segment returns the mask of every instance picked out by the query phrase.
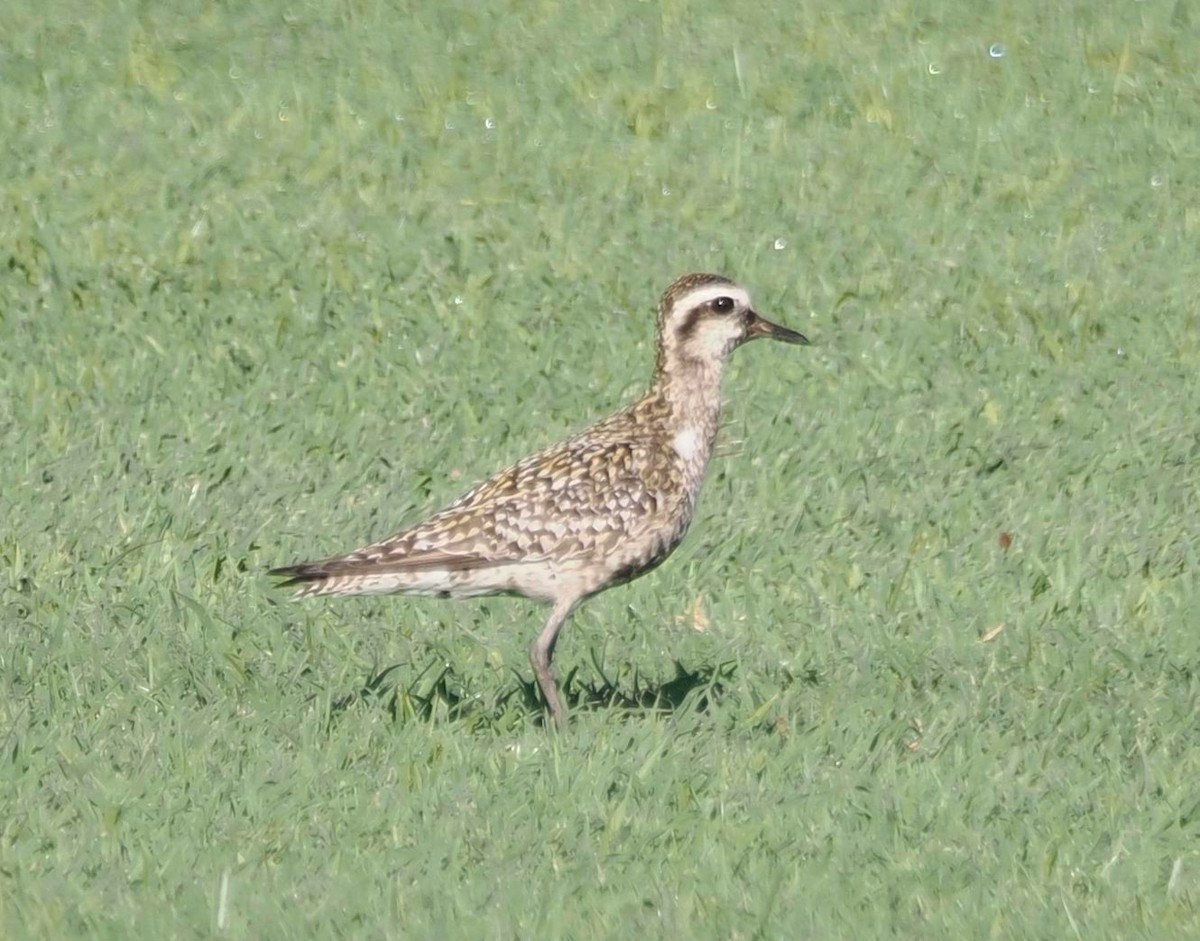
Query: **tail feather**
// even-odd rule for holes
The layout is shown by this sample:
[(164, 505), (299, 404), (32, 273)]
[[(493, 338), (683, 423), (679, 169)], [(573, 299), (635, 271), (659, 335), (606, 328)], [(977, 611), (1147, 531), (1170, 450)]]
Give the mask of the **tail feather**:
[(334, 589), (333, 574), (323, 562), (297, 563), (270, 569), (267, 574), (273, 577), (283, 579), (276, 587), (280, 588), (299, 587), (293, 598), (297, 599), (313, 595), (329, 593)]
[(268, 576), (284, 579), (276, 587), (288, 587), (319, 580), (329, 577), (329, 572), (319, 563), (306, 562), (272, 568), (266, 572)]
[[(453, 555), (436, 550), (388, 558), (356, 553), (350, 555), (297, 563), (270, 569), (267, 575), (282, 579), (277, 587), (297, 587), (293, 599), (322, 595), (401, 594), (433, 595), (443, 597), (465, 597), (511, 590), (505, 578), (489, 579), (484, 573), (489, 569), (498, 571), (512, 564), (506, 560), (464, 555)], [(483, 578), (463, 577), (476, 572)]]
[(268, 575), (287, 579), (281, 586), (347, 576), (405, 573), (419, 573), (433, 569), (454, 572), (464, 572), (502, 565), (521, 560), (505, 557), (489, 557), (477, 554), (459, 554), (436, 550), (426, 550), (401, 554), (369, 554), (365, 551), (314, 561), (302, 562), (270, 569)]
[(277, 588), (297, 587), (292, 599), (297, 600), (312, 596), (331, 595), (384, 594), (396, 592), (399, 588), (394, 578), (389, 578), (362, 566), (348, 572), (346, 566), (337, 564), (341, 560), (322, 560), (324, 561), (299, 563), (269, 570), (268, 575), (283, 579)]

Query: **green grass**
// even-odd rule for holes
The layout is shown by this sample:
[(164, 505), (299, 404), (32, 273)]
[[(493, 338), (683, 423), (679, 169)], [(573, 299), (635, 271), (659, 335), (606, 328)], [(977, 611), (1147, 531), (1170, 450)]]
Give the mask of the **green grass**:
[[(0, 937), (33, 938), (1195, 938), (1200, 932), (1200, 260), (1200, 85), (1187, 3), (957, 5), (692, 3), (227, 4), (143, 5), (13, 0), (0, 16), (0, 796)], [(566, 631), (557, 659), (577, 705), (567, 737), (543, 729), (524, 653), (545, 612), (522, 601), (347, 600), (292, 605), (262, 577), (267, 566), (354, 547), (449, 501), (471, 482), (636, 395), (651, 364), (652, 299), (679, 272), (717, 269), (750, 284), (762, 313), (811, 335), (812, 349), (757, 344), (739, 352), (729, 382), (728, 428), (690, 539), (662, 570), (588, 603)]]

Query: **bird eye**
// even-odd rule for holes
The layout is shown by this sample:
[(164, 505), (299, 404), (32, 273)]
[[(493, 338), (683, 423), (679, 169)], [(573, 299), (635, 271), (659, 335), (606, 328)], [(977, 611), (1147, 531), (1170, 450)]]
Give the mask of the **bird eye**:
[(714, 299), (711, 304), (713, 310), (719, 313), (729, 313), (734, 309), (735, 304), (732, 298), (727, 296), (721, 296)]

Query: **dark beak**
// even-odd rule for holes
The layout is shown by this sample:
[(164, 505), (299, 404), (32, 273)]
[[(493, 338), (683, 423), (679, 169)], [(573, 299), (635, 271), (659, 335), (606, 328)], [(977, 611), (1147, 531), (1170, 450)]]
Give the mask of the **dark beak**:
[(753, 311), (749, 311), (750, 320), (746, 332), (747, 339), (762, 338), (770, 338), (788, 343), (800, 345), (809, 345), (809, 340), (803, 334), (772, 322), (763, 318)]

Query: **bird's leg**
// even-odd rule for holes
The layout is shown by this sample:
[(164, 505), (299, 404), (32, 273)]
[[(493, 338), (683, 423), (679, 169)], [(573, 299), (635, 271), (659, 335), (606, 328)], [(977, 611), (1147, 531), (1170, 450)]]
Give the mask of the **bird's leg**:
[(543, 629), (532, 645), (530, 651), (530, 660), (538, 682), (556, 725), (561, 731), (566, 729), (566, 713), (552, 669), (552, 661), (555, 645), (561, 629), (573, 610), (578, 599), (570, 598), (559, 601), (555, 604)]

